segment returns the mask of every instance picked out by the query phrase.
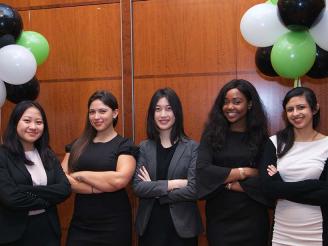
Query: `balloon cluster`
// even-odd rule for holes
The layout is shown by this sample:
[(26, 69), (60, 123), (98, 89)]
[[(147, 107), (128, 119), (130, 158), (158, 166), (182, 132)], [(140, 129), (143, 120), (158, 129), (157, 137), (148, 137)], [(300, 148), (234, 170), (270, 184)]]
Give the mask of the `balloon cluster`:
[(33, 100), (37, 98), (40, 89), (39, 82), (35, 76), (37, 68), (37, 66), (43, 64), (49, 55), (49, 45), (44, 36), (36, 32), (30, 31), (23, 31), (23, 23), (20, 14), (13, 8), (5, 4), (0, 4), (0, 107), (2, 106), (6, 98), (13, 103), (17, 103), (23, 100)]
[(241, 20), (240, 27), (241, 32), (245, 40), (252, 45), (258, 47), (256, 53), (255, 58), (256, 66), (263, 74), (273, 77), (278, 75), (285, 78), (298, 79), (305, 74), (313, 78), (323, 78), (328, 77), (328, 11), (325, 0), (269, 0), (265, 3), (259, 4), (252, 7), (246, 11)]

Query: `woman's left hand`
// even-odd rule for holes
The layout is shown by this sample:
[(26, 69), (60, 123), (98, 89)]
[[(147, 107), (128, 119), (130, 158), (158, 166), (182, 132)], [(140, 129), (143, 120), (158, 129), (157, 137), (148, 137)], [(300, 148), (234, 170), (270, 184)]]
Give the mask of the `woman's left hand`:
[(151, 179), (147, 170), (143, 165), (139, 170), (138, 175), (139, 178), (144, 181), (151, 181)]
[(273, 165), (268, 165), (267, 170), (269, 176), (273, 176), (274, 175), (278, 172), (277, 168)]

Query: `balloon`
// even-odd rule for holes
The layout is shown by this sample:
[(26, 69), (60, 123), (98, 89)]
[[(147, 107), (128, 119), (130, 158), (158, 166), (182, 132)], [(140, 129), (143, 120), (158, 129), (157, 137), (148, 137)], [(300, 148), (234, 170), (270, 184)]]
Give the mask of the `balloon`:
[(308, 31), (301, 32), (289, 32), (283, 35), (274, 45), (271, 52), (271, 62), (274, 69), (281, 77), (290, 78), (294, 79), (299, 77), (305, 74), (310, 70), (313, 65), (315, 61), (316, 49), (316, 45)]
[(29, 82), (19, 85), (14, 85), (6, 83), (5, 82), (5, 86), (7, 90), (7, 99), (12, 102), (16, 104), (22, 101), (27, 100), (34, 100), (38, 97), (40, 89), (40, 87), (39, 82), (36, 77), (33, 77)]
[(277, 5), (278, 0), (269, 0), (266, 2), (272, 4)]
[(32, 79), (36, 72), (37, 65), (34, 57), (32, 53), (26, 48), (19, 45), (8, 45), (0, 49), (0, 80), (12, 84), (22, 84), (27, 82)]
[(17, 44), (23, 46), (27, 48), (31, 51), (35, 58), (38, 65), (40, 65), (45, 62), (49, 54), (49, 46), (48, 42), (44, 36), (39, 33), (31, 31), (23, 31), (21, 35), (17, 41)]
[(323, 49), (327, 51), (328, 51), (328, 8), (326, 8), (322, 17), (320, 21), (313, 26), (309, 31), (316, 43)]
[(278, 75), (273, 68), (271, 63), (270, 56), (272, 48), (272, 46), (268, 46), (270, 47), (262, 47), (257, 49), (255, 57), (255, 62), (257, 67), (263, 74), (271, 77), (278, 76)]
[(4, 82), (0, 81), (0, 107), (3, 105), (6, 99), (6, 94), (7, 96), (6, 89)]
[(310, 28), (314, 22), (318, 17), (323, 9), (325, 8), (325, 0), (279, 0), (278, 5), (279, 13), (283, 23), (291, 30), (304, 30)]
[(316, 59), (314, 64), (311, 69), (307, 74), (309, 77), (316, 78), (324, 78), (328, 77), (328, 52), (322, 49), (318, 46), (316, 48)]
[(254, 46), (261, 47), (265, 47), (273, 45), (278, 38), (289, 30), (281, 23), (277, 14), (277, 6), (272, 4), (263, 3), (254, 6), (247, 10), (243, 16), (240, 23), (240, 27), (241, 33), (245, 40), (249, 43)]
[(0, 37), (0, 48), (1, 48), (7, 45), (14, 44), (15, 44), (15, 40), (14, 36), (9, 34), (6, 34)]
[(23, 24), (22, 19), (20, 15), (16, 10), (9, 6), (5, 4), (0, 4), (0, 36), (4, 35), (5, 34), (10, 34), (14, 36), (16, 40), (20, 34), (21, 33), (23, 28)]

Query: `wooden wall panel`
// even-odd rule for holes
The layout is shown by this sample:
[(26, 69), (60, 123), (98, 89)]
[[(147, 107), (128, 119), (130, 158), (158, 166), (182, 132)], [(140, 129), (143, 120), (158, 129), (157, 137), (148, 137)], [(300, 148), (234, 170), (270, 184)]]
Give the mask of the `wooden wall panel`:
[(23, 30), (29, 30), (30, 28), (30, 22), (29, 20), (30, 16), (30, 12), (28, 11), (19, 11), (20, 16), (21, 15), (23, 23)]
[(124, 131), (124, 135), (133, 139), (134, 139), (134, 118), (133, 105), (134, 101), (133, 88), (133, 67), (132, 46), (133, 42), (132, 37), (132, 20), (131, 16), (132, 10), (132, 4), (130, 0), (121, 0), (121, 19), (122, 33), (121, 31), (122, 43), (121, 45), (122, 49), (122, 91), (125, 105), (123, 114), (124, 120), (124, 125), (123, 129)]
[(119, 2), (119, 0), (29, 0), (31, 8), (32, 7), (48, 7), (65, 6), (69, 6), (86, 5), (99, 4), (106, 3)]
[(314, 79), (306, 78), (304, 79), (303, 80), (303, 86), (306, 86), (314, 90), (318, 98), (320, 106), (320, 110), (321, 122), (319, 129), (325, 134), (328, 135), (328, 84), (328, 79)]
[(134, 68), (135, 76), (179, 74), (192, 73), (205, 73), (235, 71), (236, 63), (236, 55), (235, 42), (236, 38), (235, 17), (236, 13), (235, 0), (205, 0), (201, 1), (197, 0), (155, 0), (151, 1), (133, 2), (134, 47), (134, 54), (135, 64)]
[(63, 8), (32, 10), (30, 20), (32, 30), (42, 33), (48, 39), (50, 46), (50, 54), (48, 59), (38, 70), (38, 78), (42, 80), (56, 80), (101, 78), (113, 78), (120, 79), (121, 73), (121, 60), (120, 56), (121, 52), (120, 39), (120, 8), (119, 4), (109, 4), (107, 5), (97, 5)]
[(119, 4), (120, 0), (5, 0), (1, 2), (4, 3), (16, 8), (20, 10), (36, 9), (47, 8), (49, 9), (54, 8), (66, 7), (75, 6), (82, 6), (109, 3), (113, 3), (115, 2)]
[(28, 7), (29, 5), (29, 0), (4, 0), (0, 2), (8, 5), (17, 9), (17, 8)]

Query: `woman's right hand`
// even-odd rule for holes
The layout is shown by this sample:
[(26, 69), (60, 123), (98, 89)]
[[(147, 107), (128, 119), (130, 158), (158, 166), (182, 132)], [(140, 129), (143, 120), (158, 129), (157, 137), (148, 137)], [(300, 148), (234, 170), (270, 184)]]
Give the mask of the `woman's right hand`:
[(254, 177), (259, 175), (259, 173), (258, 169), (249, 167), (240, 167), (238, 168), (232, 168), (230, 173), (228, 177), (224, 182), (225, 184), (244, 180), (250, 177)]
[(267, 170), (269, 176), (273, 176), (274, 175), (278, 172), (277, 168), (273, 165), (268, 165)]
[(171, 190), (182, 188), (186, 186), (187, 186), (188, 180), (186, 179), (176, 179), (172, 180), (168, 180), (168, 191), (173, 191)]

